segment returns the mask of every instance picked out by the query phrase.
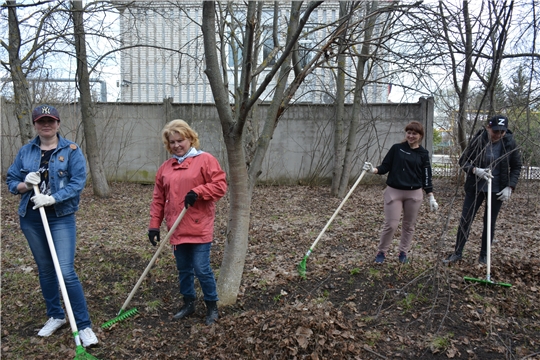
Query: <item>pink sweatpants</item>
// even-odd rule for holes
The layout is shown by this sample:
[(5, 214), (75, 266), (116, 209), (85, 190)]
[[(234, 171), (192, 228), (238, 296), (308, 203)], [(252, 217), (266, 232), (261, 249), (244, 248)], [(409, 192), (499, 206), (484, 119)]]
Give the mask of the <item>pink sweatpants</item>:
[(378, 251), (386, 254), (392, 242), (393, 236), (398, 226), (402, 211), (403, 209), (403, 216), (401, 237), (398, 251), (407, 253), (410, 249), (418, 213), (423, 199), (423, 189), (411, 190), (400, 190), (387, 186), (384, 192), (384, 207), (385, 219), (381, 235)]

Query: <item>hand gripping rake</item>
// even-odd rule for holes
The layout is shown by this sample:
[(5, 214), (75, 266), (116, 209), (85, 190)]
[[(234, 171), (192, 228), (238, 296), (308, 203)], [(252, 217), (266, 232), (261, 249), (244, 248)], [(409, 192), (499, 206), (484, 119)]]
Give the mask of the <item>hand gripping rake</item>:
[[(81, 345), (81, 341), (69, 298), (61, 269), (52, 236), (44, 207), (40, 207), (39, 209), (47, 240), (56, 273), (60, 287), (72, 332), (76, 345), (76, 354), (74, 360), (98, 360), (97, 358), (86, 352), (85, 348)], [(40, 193), (38, 186), (34, 184), (33, 188), (36, 195)]]
[(134, 308), (126, 311), (126, 309), (132, 299), (134, 295), (152, 267), (160, 254), (166, 243), (167, 244), (170, 237), (174, 232), (176, 228), (184, 216), (188, 208), (184, 208), (177, 218), (165, 237), (161, 242), (156, 252), (148, 265), (141, 276), (133, 289), (124, 303), (116, 317), (102, 324), (101, 328), (109, 328), (114, 324), (138, 313), (137, 308)]
[(464, 277), (465, 280), (470, 281), (507, 287), (511, 287), (512, 285), (508, 283), (498, 283), (491, 280), (490, 270), (491, 266), (491, 215), (492, 193), (492, 180), (490, 177), (487, 181), (488, 188), (487, 191), (487, 221), (486, 225), (487, 229), (486, 239), (487, 243), (487, 247), (486, 248), (487, 252), (486, 261), (487, 273), (485, 279), (481, 279), (469, 277)]
[(316, 239), (299, 264), (297, 268), (299, 274), (302, 278), (306, 279), (306, 263), (308, 258), (317, 244), (320, 239), (332, 222), (342, 207), (348, 199), (362, 179), (366, 172), (364, 169), (357, 180), (351, 188), (334, 213), (321, 232)]

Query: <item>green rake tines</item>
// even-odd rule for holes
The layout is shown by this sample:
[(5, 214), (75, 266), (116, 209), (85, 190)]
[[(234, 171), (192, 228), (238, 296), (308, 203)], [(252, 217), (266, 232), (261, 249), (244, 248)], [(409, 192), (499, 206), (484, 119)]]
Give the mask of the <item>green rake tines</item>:
[(116, 323), (120, 321), (124, 320), (129, 317), (136, 315), (138, 312), (137, 308), (132, 308), (134, 309), (126, 310), (121, 310), (118, 315), (118, 316), (102, 324), (101, 328), (105, 329), (109, 328)]
[(134, 287), (118, 313), (117, 317), (105, 323), (100, 327), (105, 328), (109, 328), (115, 323), (123, 320), (138, 313), (136, 308), (129, 310), (125, 310), (128, 306), (134, 295), (139, 287), (140, 286), (160, 254), (164, 247), (169, 243), (169, 239), (184, 216), (188, 208), (184, 208), (177, 218), (165, 237), (161, 242), (157, 250)]
[(76, 348), (76, 354), (74, 360), (99, 360), (98, 358), (86, 352), (85, 348), (81, 345), (77, 345)]
[(492, 285), (496, 285), (506, 287), (511, 287), (512, 285), (508, 283), (494, 282), (489, 279), (482, 279), (470, 277), (464, 277), (464, 280), (470, 281), (487, 284)]
[(306, 254), (302, 260), (299, 264), (297, 268), (299, 275), (301, 278), (306, 279), (306, 263), (308, 258), (311, 253), (312, 248)]

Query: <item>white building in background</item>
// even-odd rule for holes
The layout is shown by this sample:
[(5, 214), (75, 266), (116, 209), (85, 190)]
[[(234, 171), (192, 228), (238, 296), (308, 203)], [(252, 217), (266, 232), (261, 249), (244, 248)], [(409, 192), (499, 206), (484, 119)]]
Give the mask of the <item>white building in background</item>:
[[(120, 25), (122, 44), (125, 49), (121, 52), (121, 79), (117, 84), (120, 88), (120, 102), (162, 102), (164, 98), (172, 98), (174, 103), (214, 103), (213, 96), (205, 73), (204, 48), (201, 28), (202, 16), (202, 2), (173, 2), (169, 1), (149, 2), (122, 2), (125, 6), (120, 6)], [(339, 2), (325, 2), (313, 12), (299, 41), (300, 65), (308, 63), (314, 55), (326, 42), (332, 31), (336, 28), (339, 16)], [(295, 95), (295, 101), (306, 103), (332, 103), (336, 92), (335, 69), (336, 63), (335, 58), (323, 66), (319, 67), (307, 77)], [(221, 44), (227, 64), (228, 85), (230, 92), (234, 93), (236, 79), (235, 60), (242, 44), (234, 40), (243, 31), (245, 6), (243, 2), (223, 2), (218, 4), (231, 14), (227, 19), (231, 24), (235, 24), (233, 18), (237, 17), (239, 21), (233, 31), (228, 29)], [(365, 87), (365, 101), (371, 103), (388, 102), (389, 82), (384, 76), (384, 69), (371, 63), (370, 70), (366, 75), (368, 81)], [(262, 12), (262, 19), (258, 34), (260, 38), (256, 69), (273, 49), (272, 28), (274, 7), (273, 2), (268, 2)], [(290, 2), (282, 2), (278, 8), (281, 23), (279, 37), (283, 45), (286, 32), (286, 25), (290, 10)], [(276, 84), (275, 78), (261, 99), (270, 102), (272, 90)], [(356, 74), (352, 56), (347, 59), (347, 73)], [(355, 84), (349, 78), (346, 82), (346, 89), (352, 90)], [(355, 12), (356, 19), (363, 19), (365, 10)], [(268, 71), (263, 69), (258, 78), (262, 80)], [(352, 94), (349, 90), (346, 102), (352, 103)], [(356, 47), (359, 51), (362, 39), (358, 39)]]

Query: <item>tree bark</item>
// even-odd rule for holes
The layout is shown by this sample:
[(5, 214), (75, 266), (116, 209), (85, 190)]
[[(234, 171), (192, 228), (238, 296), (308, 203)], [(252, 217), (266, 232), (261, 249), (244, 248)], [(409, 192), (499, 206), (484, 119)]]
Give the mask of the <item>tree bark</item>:
[(366, 14), (368, 19), (364, 33), (364, 39), (358, 61), (354, 93), (353, 108), (349, 128), (342, 173), (338, 193), (338, 197), (344, 197), (346, 193), (352, 169), (354, 152), (356, 144), (356, 135), (358, 127), (360, 110), (363, 103), (363, 93), (365, 82), (365, 71), (371, 55), (370, 51), (370, 47), (372, 40), (376, 17), (373, 13), (377, 10), (377, 1), (373, 1), (367, 4)]
[[(290, 41), (284, 48), (280, 57), (255, 91), (250, 91), (253, 73), (253, 43), (255, 36), (256, 2), (249, 2), (248, 6), (242, 56), (241, 79), (235, 92), (238, 98), (236, 112), (232, 112), (226, 83), (220, 75), (221, 69), (217, 52), (215, 2), (205, 1), (203, 5), (203, 13), (202, 30), (204, 42), (206, 73), (211, 87), (220, 120), (228, 158), (229, 170), (229, 219), (224, 253), (217, 284), (220, 304), (227, 305), (235, 303), (239, 292), (248, 246), (249, 221), (253, 187), (259, 175), (263, 158), (279, 118), (301, 81), (309, 73), (308, 69), (303, 70), (301, 76), (295, 78), (287, 92), (283, 89), (277, 89), (273, 104), (264, 125), (263, 134), (257, 141), (254, 157), (248, 169), (244, 147), (244, 128), (251, 111), (275, 74), (280, 70), (280, 75), (290, 72), (290, 60), (289, 56), (304, 24), (312, 11), (323, 2), (310, 3), (301, 20), (301, 27), (289, 28), (287, 37)], [(299, 8), (300, 3), (296, 2), (290, 6)]]
[(101, 198), (109, 197), (110, 189), (107, 182), (103, 164), (101, 160), (95, 122), (93, 118), (92, 103), (86, 50), (85, 33), (83, 19), (84, 11), (82, 5), (82, 1), (71, 1), (74, 30), (74, 36), (77, 61), (77, 82), (79, 89), (82, 120), (85, 138), (85, 147), (90, 169), (94, 194)]
[(19, 22), (17, 14), (17, 5), (15, 1), (7, 1), (8, 13), (9, 41), (7, 50), (9, 55), (10, 70), (13, 83), (15, 110), (15, 115), (18, 121), (21, 140), (23, 145), (33, 138), (31, 113), (32, 109), (32, 102), (30, 97), (28, 81), (23, 70), (23, 63), (20, 57), (21, 37), (19, 26)]
[[(344, 154), (342, 141), (344, 133), (344, 118), (345, 96), (345, 75), (346, 57), (345, 53), (346, 45), (346, 31), (343, 32), (338, 39), (338, 61), (336, 81), (336, 94), (334, 103), (336, 108), (336, 116), (334, 124), (334, 162), (331, 189), (331, 195), (336, 196), (338, 195), (340, 180), (342, 175)], [(347, 14), (347, 2), (340, 2), (340, 21), (343, 23)]]

